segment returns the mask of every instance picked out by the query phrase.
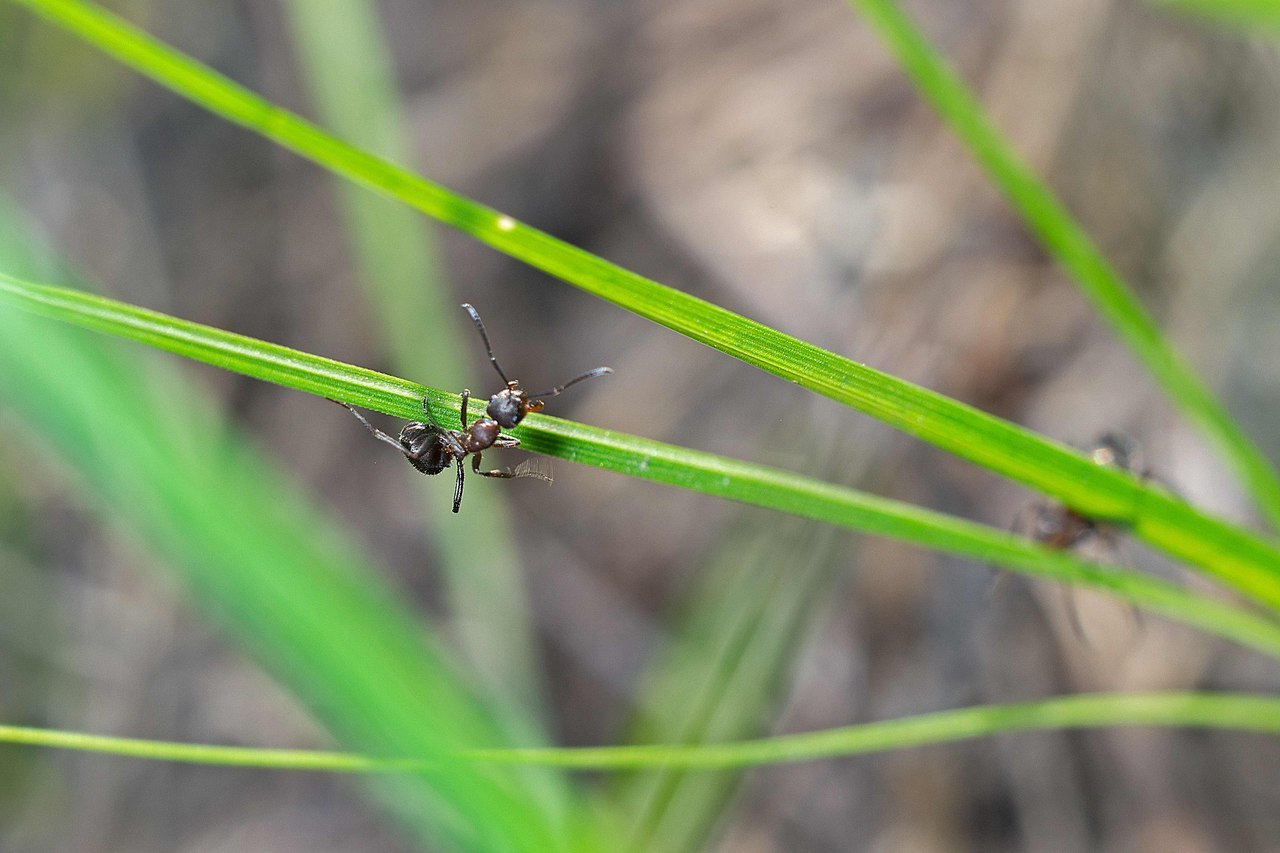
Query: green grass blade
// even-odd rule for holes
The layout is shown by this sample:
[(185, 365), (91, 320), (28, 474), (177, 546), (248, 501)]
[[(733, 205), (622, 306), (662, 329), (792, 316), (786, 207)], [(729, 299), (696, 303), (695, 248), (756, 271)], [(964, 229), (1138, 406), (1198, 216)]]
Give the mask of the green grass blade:
[(675, 767), (706, 769), (745, 767), (873, 753), (1021, 731), (1130, 726), (1191, 726), (1280, 734), (1280, 698), (1250, 695), (1199, 693), (1159, 693), (1151, 694), (1091, 694), (1000, 706), (979, 706), (900, 719), (738, 743), (689, 747), (658, 745), (641, 745), (597, 748), (513, 750), (475, 750), (466, 755), (479, 760), (519, 762), (528, 760), (581, 769), (609, 769)]
[(902, 11), (897, 0), (848, 0), (876, 29), (923, 94), (964, 143), (1039, 240), (1076, 281), (1082, 291), (1173, 400), (1220, 447), (1274, 527), (1280, 525), (1280, 479), (1267, 459), (1177, 354), (1125, 282), (1046, 185), (1033, 175), (984, 115), (976, 99)]
[(1197, 14), (1207, 19), (1272, 35), (1280, 34), (1280, 2), (1276, 0), (1149, 0), (1155, 7), (1172, 11)]
[[(623, 269), (327, 135), (317, 127), (268, 102), (97, 7), (77, 0), (15, 0), (70, 30), (121, 61), (219, 115), (254, 130), (337, 173), (380, 190), (508, 254), (627, 309), (749, 363), (871, 415), (950, 452), (1054, 496), (1087, 515), (1119, 522), (1154, 546), (1198, 566), (1273, 607), (1280, 608), (1280, 553), (1272, 542), (1201, 513), (1168, 494), (1125, 473), (1097, 465), (1071, 449), (955, 401), (814, 346)], [(390, 405), (389, 394), (376, 395)]]
[[(478, 344), (444, 277), (431, 229), (415, 212), (364, 187), (336, 179), (335, 186), (362, 281), (391, 354), (395, 370), (403, 374), (429, 364), (434, 376), (455, 378), (457, 387), (467, 387), (464, 353), (478, 352)], [(533, 629), (509, 514), (500, 490), (475, 490), (468, 500), (469, 511), (449, 524), (426, 528), (439, 551), (453, 625), (469, 661), (495, 695), (505, 695), (525, 713), (543, 706)], [(409, 162), (409, 148), (386, 46), (371, 0), (290, 0), (285, 6), (302, 68), (319, 114), (328, 125), (358, 145), (396, 162)], [(429, 317), (448, 318), (434, 323), (425, 335), (421, 321)]]
[[(1027, 731), (1121, 727), (1205, 728), (1280, 735), (1280, 698), (1244, 694), (1182, 693), (1087, 694), (1026, 703), (965, 708), (867, 724), (740, 742), (698, 746), (642, 745), (611, 747), (462, 750), (436, 761), (455, 763), (480, 762), (612, 771), (642, 769), (719, 770), (862, 755)], [(119, 738), (43, 729), (0, 726), (0, 741), (46, 747), (80, 750), (145, 759), (297, 770), (394, 773), (423, 768), (426, 762), (398, 759), (382, 759), (338, 753), (236, 748)]]
[[(230, 432), (184, 378), (140, 361), (142, 353), (68, 326), (52, 324), (6, 306), (0, 310), (0, 399), (37, 444), (49, 448), (77, 474), (85, 499), (145, 543), (184, 584), (195, 603), (297, 697), (342, 743), (373, 755), (432, 757), (463, 746), (509, 742), (487, 708), (475, 699), (443, 649), (382, 581), (332, 519), (318, 512), (288, 478)], [(440, 765), (414, 775), (380, 782), (378, 792), (428, 847), (541, 850), (571, 845), (562, 817), (541, 794), (549, 780)], [(0, 258), (25, 252), (13, 222), (0, 205)]]
[[(536, 414), (514, 431), (524, 448), (621, 473), (921, 545), (1032, 574), (1104, 588), (1147, 609), (1274, 655), (1280, 623), (1120, 567), (1100, 566), (975, 523), (766, 467)], [(372, 371), (74, 290), (28, 283), (0, 272), (0, 303), (123, 337), (245, 375), (405, 418), (419, 418), (424, 395), (436, 412), (458, 411), (458, 395)]]

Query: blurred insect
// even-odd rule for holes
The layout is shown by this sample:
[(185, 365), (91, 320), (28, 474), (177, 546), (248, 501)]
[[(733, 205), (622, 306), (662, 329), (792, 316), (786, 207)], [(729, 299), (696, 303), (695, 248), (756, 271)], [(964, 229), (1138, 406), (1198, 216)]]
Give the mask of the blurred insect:
[[(1028, 535), (1040, 543), (1056, 550), (1086, 550), (1098, 544), (1108, 551), (1116, 551), (1118, 544), (1118, 530), (1112, 523), (1085, 515), (1069, 507), (1044, 501), (1037, 501), (1029, 506), (1015, 522), (1014, 531)], [(1097, 464), (1129, 472), (1142, 479), (1151, 479), (1151, 473), (1141, 465), (1140, 450), (1134, 441), (1118, 433), (1108, 432), (1101, 436), (1090, 451), (1090, 457)]]
[(489, 359), (507, 386), (504, 390), (492, 396), (486, 410), (488, 417), (478, 418), (468, 424), (468, 407), (471, 391), (466, 389), (461, 393), (460, 430), (444, 428), (431, 413), (428, 398), (423, 398), (423, 409), (427, 422), (414, 421), (407, 424), (396, 439), (376, 428), (354, 407), (336, 400), (330, 400), (351, 412), (375, 438), (396, 448), (422, 474), (437, 475), (456, 461), (457, 472), (452, 512), (459, 512), (464, 486), (464, 459), (470, 454), (472, 472), (480, 476), (505, 479), (529, 477), (552, 482), (547, 461), (539, 456), (522, 462), (513, 469), (502, 468), (480, 471), (482, 453), (491, 448), (514, 448), (520, 445), (519, 440), (500, 431), (518, 425), (529, 412), (539, 412), (544, 406), (542, 398), (556, 396), (572, 385), (589, 378), (614, 372), (609, 367), (598, 367), (548, 391), (530, 395), (522, 389), (518, 380), (509, 380), (497, 362), (481, 319), (471, 304), (463, 304), (484, 342)]
[[(1121, 528), (1113, 521), (1088, 516), (1070, 507), (1045, 501), (1036, 501), (1020, 513), (1013, 526), (1013, 532), (1024, 534), (1052, 549), (1075, 552), (1101, 562), (1117, 562), (1120, 558), (1120, 542)], [(1089, 451), (1090, 458), (1097, 464), (1130, 472), (1142, 480), (1160, 482), (1143, 464), (1140, 449), (1136, 442), (1118, 433), (1109, 432), (1102, 435)], [(1087, 601), (1095, 604), (1088, 609), (1107, 607), (1099, 602), (1114, 600), (1075, 586), (1067, 588), (1067, 615), (1073, 630), (1079, 638), (1088, 640), (1088, 634), (1081, 620), (1081, 605)], [(1130, 622), (1140, 625), (1140, 614), (1131, 604), (1126, 608)]]

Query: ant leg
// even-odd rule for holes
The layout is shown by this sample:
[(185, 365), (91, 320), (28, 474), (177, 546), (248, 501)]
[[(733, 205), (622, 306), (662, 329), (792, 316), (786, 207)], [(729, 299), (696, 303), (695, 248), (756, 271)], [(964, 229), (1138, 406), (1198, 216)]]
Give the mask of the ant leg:
[(429, 398), (424, 395), (422, 405), (424, 413), (430, 425), (442, 433), (447, 432), (435, 418), (429, 407)]
[(461, 426), (464, 433), (467, 429), (467, 419), (468, 405), (471, 393), (469, 389), (464, 389), (461, 395), (461, 408), (460, 412)]
[(1186, 497), (1182, 492), (1166, 479), (1148, 470), (1142, 470), (1138, 476), (1143, 482), (1152, 484), (1162, 489), (1182, 501), (1186, 502)]
[(495, 469), (488, 471), (480, 471), (480, 465), (482, 453), (477, 452), (472, 455), (471, 460), (471, 465), (473, 472), (481, 476), (497, 478), (511, 478), (515, 476), (513, 472), (508, 469)]
[[(1101, 527), (1097, 533), (1098, 538), (1116, 564), (1132, 569), (1135, 565), (1132, 555), (1125, 547), (1125, 542), (1121, 539), (1119, 531), (1111, 527)], [(1129, 615), (1135, 627), (1139, 632), (1145, 630), (1143, 611), (1133, 602), (1126, 602)]]
[(345, 408), (360, 421), (371, 434), (377, 439), (391, 445), (406, 456), (412, 456), (411, 452), (401, 442), (375, 427), (355, 408), (343, 402), (326, 398), (330, 401)]
[(1033, 529), (1032, 521), (1042, 513), (1044, 506), (1039, 500), (1024, 505), (1015, 516), (1009, 526), (1009, 532), (1018, 536), (1029, 536)]
[(1078, 603), (1075, 592), (1070, 585), (1062, 588), (1061, 592), (1070, 628), (1076, 639), (1087, 646), (1093, 647), (1094, 643), (1085, 629), (1081, 618), (1079, 601)]
[[(1012, 534), (1024, 537), (1029, 535), (1033, 529), (1033, 519), (1038, 518), (1045, 508), (1043, 504), (1039, 502), (1022, 505), (1007, 529)], [(1008, 572), (1002, 570), (993, 565), (988, 565), (988, 569), (991, 576), (984, 597), (986, 601), (990, 602), (1000, 594), (1004, 594), (1004, 587), (1009, 577)]]
[(549, 466), (542, 457), (535, 457), (519, 464), (515, 469), (502, 468), (485, 471), (480, 470), (481, 453), (477, 453), (472, 456), (472, 471), (481, 476), (506, 479), (530, 477), (540, 479), (548, 483), (552, 482)]
[(464, 466), (460, 458), (457, 463), (457, 471), (454, 498), (452, 512), (458, 514), (463, 493), (464, 477)]

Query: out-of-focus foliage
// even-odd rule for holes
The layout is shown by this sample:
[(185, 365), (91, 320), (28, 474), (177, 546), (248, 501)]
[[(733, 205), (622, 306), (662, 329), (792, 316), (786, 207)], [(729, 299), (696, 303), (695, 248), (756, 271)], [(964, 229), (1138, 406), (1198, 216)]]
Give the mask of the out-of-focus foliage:
[[(1144, 444), (1150, 469), (1199, 504), (1248, 525), (1246, 501), (1022, 230), (866, 27), (838, 2), (550, 0), (536, 4), (380, 4), (412, 150), (398, 161), (587, 250), (793, 335), (1082, 448), (1104, 430), (1126, 429)], [(832, 554), (832, 587), (808, 610), (800, 583), (767, 602), (753, 583), (699, 584), (700, 566), (752, 565), (765, 524), (743, 537), (730, 504), (568, 465), (554, 485), (478, 482), (468, 493), (511, 496), (538, 646), (530, 655), (547, 663), (555, 742), (613, 744), (651, 697), (688, 705), (661, 714), (673, 737), (686, 722), (712, 736), (822, 729), (952, 707), (1099, 689), (1276, 688), (1274, 669), (1257, 657), (1155, 619), (1137, 634), (1080, 642), (1048, 585), (1000, 584), (958, 561), (872, 538)], [(1270, 406), (1280, 365), (1274, 346), (1276, 99), (1265, 53), (1136, 3), (1048, 2), (909, 6), (1035, 173), (1055, 189), (1185, 355), (1272, 459), (1280, 450)], [(386, 325), (352, 283), (362, 266), (325, 176), (130, 76), (8, 5), (0, 6), (0, 170), (64, 251), (126, 301), (451, 389), (462, 380), (435, 364), (387, 365)], [(1277, 760), (1273, 740), (1223, 734), (1043, 733), (914, 753), (705, 777), (665, 772), (661, 796), (624, 799), (665, 839), (717, 838), (726, 849), (864, 848), (1254, 849), (1280, 832), (1269, 797)], [(500, 356), (529, 384), (547, 386), (589, 363), (616, 367), (608, 384), (554, 402), (556, 414), (862, 488), (1006, 527), (1027, 496), (868, 421), (562, 289), (468, 241), (445, 238), (444, 252), (457, 280), (501, 335)], [(9, 659), (19, 630), (40, 672), (4, 683), (6, 707), (54, 708), (50, 726), (208, 742), (314, 743), (317, 736), (270, 683), (232, 656), (111, 538), (36, 456), (13, 450), (0, 463), (16, 566), (45, 587), (46, 641), (5, 620), (0, 650)], [(346, 786), (314, 775), (221, 771), (25, 752), (24, 800), (6, 802), (0, 846), (86, 849), (87, 838), (131, 848), (400, 849)], [(361, 556), (385, 565), (406, 598), (461, 650), (492, 633), (437, 572), (432, 527), (448, 523), (446, 478), (420, 478), (333, 406), (211, 372), (193, 373), (329, 511), (361, 530)], [(147, 30), (298, 113), (324, 109), (277, 8), (160, 4), (125, 10)], [(413, 305), (392, 320), (426, 329), (443, 318)], [(803, 558), (778, 537), (779, 584)], [(760, 636), (736, 630), (744, 613), (771, 620)], [(1138, 552), (1138, 569), (1168, 574), (1172, 567)], [(855, 435), (832, 460), (819, 448)], [(1123, 698), (1100, 708), (1121, 720)], [(526, 607), (515, 590), (502, 606)]]
[[(381, 581), (353, 544), (278, 470), (225, 426), (209, 404), (187, 389), (178, 374), (104, 338), (37, 318), (11, 308), (0, 312), (0, 383), (9, 413), (26, 425), (28, 436), (72, 469), (95, 503), (163, 558), (207, 613), (292, 691), (340, 740), (366, 753), (433, 759), (466, 742), (481, 747), (502, 739), (501, 731), (431, 634)], [(548, 778), (443, 763), (384, 782), (388, 802), (428, 839), (444, 837), (469, 848), (541, 850), (564, 845), (581, 828), (558, 825), (557, 791)], [(10, 210), (0, 216), (0, 257), (9, 270), (31, 265), (25, 230)]]
[(1266, 34), (1275, 35), (1280, 34), (1280, 3), (1275, 0), (1152, 0), (1153, 4), (1166, 10), (1200, 15), (1208, 19), (1248, 29), (1254, 29)]

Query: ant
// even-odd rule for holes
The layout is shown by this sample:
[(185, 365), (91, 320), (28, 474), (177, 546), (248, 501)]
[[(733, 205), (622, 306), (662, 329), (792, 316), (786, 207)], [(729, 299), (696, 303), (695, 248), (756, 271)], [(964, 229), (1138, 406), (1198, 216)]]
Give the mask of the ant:
[[(1068, 506), (1038, 501), (1028, 508), (1032, 516), (1028, 525), (1025, 513), (1014, 523), (1015, 531), (1025, 532), (1038, 542), (1054, 550), (1075, 550), (1096, 541), (1114, 551), (1117, 531), (1114, 523), (1088, 516)], [(1136, 442), (1118, 433), (1108, 432), (1100, 437), (1089, 452), (1091, 460), (1097, 464), (1132, 473), (1141, 479), (1156, 481), (1151, 472), (1141, 464), (1141, 453)]]
[[(1041, 501), (1029, 505), (1014, 522), (1013, 531), (1025, 533), (1047, 548), (1062, 551), (1092, 552), (1097, 557), (1115, 557), (1120, 551), (1118, 522), (1089, 516), (1068, 506)], [(1089, 452), (1090, 459), (1097, 464), (1129, 472), (1145, 481), (1161, 484), (1161, 480), (1142, 464), (1141, 451), (1136, 442), (1118, 433), (1108, 432), (1099, 437)], [(1077, 636), (1086, 638), (1076, 598), (1080, 591), (1068, 595), (1068, 617)], [(1138, 610), (1130, 608), (1133, 620), (1141, 618)]]
[(469, 426), (467, 418), (471, 389), (464, 389), (461, 394), (460, 430), (445, 428), (433, 417), (427, 397), (423, 397), (423, 409), (428, 423), (416, 421), (408, 423), (396, 439), (376, 428), (355, 408), (343, 402), (330, 400), (351, 412), (375, 438), (396, 448), (414, 468), (426, 475), (437, 475), (454, 462), (458, 463), (452, 511), (459, 512), (464, 486), (464, 459), (470, 454), (472, 472), (480, 476), (506, 479), (532, 477), (551, 483), (545, 461), (539, 458), (530, 459), (511, 469), (480, 470), (481, 454), (492, 447), (513, 448), (520, 446), (519, 439), (501, 432), (519, 424), (529, 412), (540, 412), (544, 406), (543, 398), (554, 397), (578, 382), (613, 372), (610, 367), (597, 367), (563, 384), (544, 392), (529, 395), (520, 385), (519, 380), (509, 380), (494, 355), (484, 326), (476, 309), (468, 303), (461, 305), (470, 316), (484, 343), (490, 361), (507, 387), (491, 397), (486, 409), (487, 416), (473, 420)]

